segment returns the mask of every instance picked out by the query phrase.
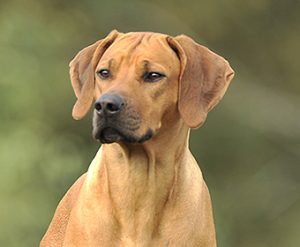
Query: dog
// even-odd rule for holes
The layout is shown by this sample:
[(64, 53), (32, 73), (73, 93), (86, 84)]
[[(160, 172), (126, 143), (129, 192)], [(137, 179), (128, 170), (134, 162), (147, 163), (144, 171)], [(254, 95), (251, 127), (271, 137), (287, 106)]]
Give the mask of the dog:
[(70, 77), (77, 99), (72, 112), (73, 118), (77, 120), (85, 116), (95, 100), (93, 115), (93, 136), (103, 144), (96, 155), (87, 172), (76, 181), (60, 202), (50, 225), (40, 244), (41, 247), (51, 246), (112, 247), (130, 247), (187, 246), (212, 247), (216, 246), (215, 230), (210, 195), (200, 169), (189, 149), (188, 144), (190, 129), (200, 127), (204, 122), (209, 111), (220, 101), (234, 75), (234, 71), (225, 59), (184, 35), (173, 37), (159, 33), (141, 32), (121, 33), (115, 30), (105, 38), (81, 50), (70, 63)]

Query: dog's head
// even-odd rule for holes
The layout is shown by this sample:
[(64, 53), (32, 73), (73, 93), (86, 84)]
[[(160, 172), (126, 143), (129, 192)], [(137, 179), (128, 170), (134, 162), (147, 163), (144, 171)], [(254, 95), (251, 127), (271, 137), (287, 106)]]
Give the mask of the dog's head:
[(131, 33), (123, 34), (113, 30), (107, 37), (80, 51), (70, 63), (70, 74), (73, 87), (78, 100), (74, 106), (72, 115), (76, 119), (81, 119), (87, 112), (95, 99), (93, 123), (93, 136), (103, 143), (110, 143), (120, 141), (142, 143), (158, 133), (163, 127), (180, 118), (191, 128), (196, 128), (202, 125), (206, 118), (207, 113), (217, 104), (224, 94), (234, 73), (226, 60), (204, 47), (196, 43), (190, 38), (184, 35), (173, 37), (156, 33)]

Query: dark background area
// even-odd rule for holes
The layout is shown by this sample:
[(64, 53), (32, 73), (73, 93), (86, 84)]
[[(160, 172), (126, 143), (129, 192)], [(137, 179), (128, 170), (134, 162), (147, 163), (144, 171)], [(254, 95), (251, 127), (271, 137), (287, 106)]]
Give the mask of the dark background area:
[(122, 0), (109, 1), (103, 0), (74, 1), (51, 0), (37, 1), (1, 0), (0, 8), (0, 172), (0, 246), (37, 246), (48, 225), (58, 203), (66, 191), (79, 176), (86, 171), (100, 145), (91, 138), (91, 114), (78, 123), (71, 118), (71, 111), (75, 98), (69, 79), (68, 63), (80, 49), (107, 35), (114, 28), (122, 32), (135, 31), (153, 31), (175, 35), (184, 33), (229, 60), (236, 74), (223, 100), (208, 116), (208, 120), (202, 128), (191, 133), (191, 149), (199, 163), (210, 190), (213, 202), (218, 241), (220, 247), (295, 247), (300, 245), (300, 104), (299, 59), (300, 37), (300, 2), (296, 0), (275, 1), (267, 0), (242, 1), (236, 0), (208, 1), (156, 0), (152, 1)]

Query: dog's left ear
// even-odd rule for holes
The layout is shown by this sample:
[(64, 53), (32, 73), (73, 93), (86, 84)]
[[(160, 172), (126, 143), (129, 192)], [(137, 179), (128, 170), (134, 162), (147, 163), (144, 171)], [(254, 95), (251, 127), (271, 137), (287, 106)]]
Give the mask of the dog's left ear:
[(112, 44), (119, 34), (116, 30), (112, 30), (107, 37), (81, 50), (69, 64), (70, 68), (70, 76), (72, 84), (77, 100), (73, 108), (72, 115), (74, 119), (78, 120), (84, 117), (88, 111), (93, 101), (95, 84), (95, 70), (98, 63), (101, 57), (104, 53), (107, 48)]
[(192, 128), (198, 128), (203, 124), (209, 111), (220, 101), (234, 75), (234, 72), (226, 60), (205, 47), (198, 44), (188, 37), (184, 35), (181, 35), (174, 38), (168, 36), (168, 41), (171, 47), (177, 54), (181, 62), (181, 72), (179, 80), (179, 93), (178, 106), (181, 116), (187, 125)]

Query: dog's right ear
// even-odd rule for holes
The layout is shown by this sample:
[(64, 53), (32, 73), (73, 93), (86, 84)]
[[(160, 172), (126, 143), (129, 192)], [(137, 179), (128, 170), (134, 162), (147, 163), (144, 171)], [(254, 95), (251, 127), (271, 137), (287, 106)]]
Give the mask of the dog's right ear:
[(98, 63), (101, 57), (105, 51), (114, 41), (118, 37), (119, 33), (114, 29), (107, 37), (81, 50), (69, 64), (70, 68), (70, 76), (72, 84), (77, 100), (73, 108), (72, 115), (74, 119), (78, 120), (84, 117), (88, 111), (93, 101), (95, 84), (95, 70)]

